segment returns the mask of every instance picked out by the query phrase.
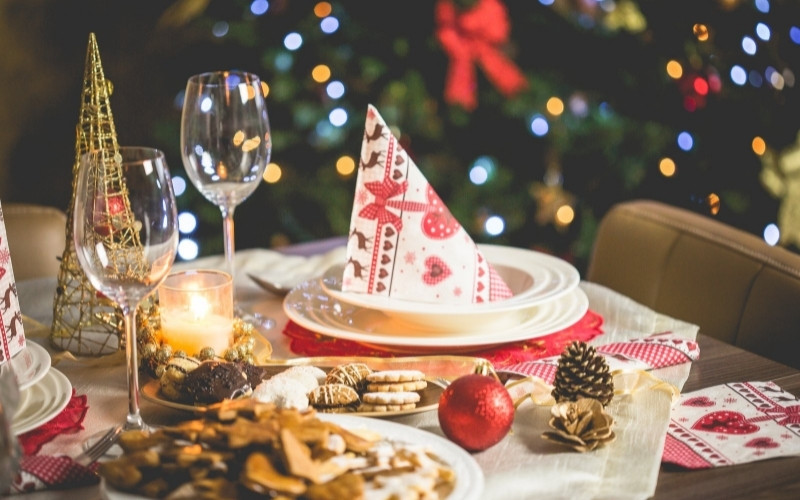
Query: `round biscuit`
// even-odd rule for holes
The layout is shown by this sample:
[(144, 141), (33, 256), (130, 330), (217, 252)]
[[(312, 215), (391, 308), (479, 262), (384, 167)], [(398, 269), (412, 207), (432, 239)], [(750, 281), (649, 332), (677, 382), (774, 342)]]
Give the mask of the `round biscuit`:
[(423, 380), (425, 375), (422, 371), (409, 369), (407, 370), (385, 370), (373, 372), (366, 377), (369, 382), (399, 382)]
[(383, 405), (375, 404), (363, 403), (358, 407), (358, 412), (384, 412), (399, 411), (410, 410), (416, 408), (416, 403), (410, 403), (398, 405)]
[(417, 381), (396, 382), (374, 383), (368, 383), (366, 390), (370, 392), (399, 392), (418, 391), (426, 388), (428, 383), (424, 380), (415, 380)]
[(418, 402), (420, 399), (420, 395), (415, 392), (367, 392), (362, 395), (362, 401), (365, 403), (383, 405), (398, 405)]

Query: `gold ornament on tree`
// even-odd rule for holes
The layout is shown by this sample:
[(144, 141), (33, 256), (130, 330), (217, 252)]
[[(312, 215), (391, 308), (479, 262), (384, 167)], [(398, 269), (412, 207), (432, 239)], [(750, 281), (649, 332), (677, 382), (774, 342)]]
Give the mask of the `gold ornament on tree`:
[(614, 394), (613, 379), (606, 361), (592, 346), (580, 341), (573, 341), (564, 351), (559, 358), (552, 395), (557, 403), (568, 401), (576, 401), (580, 398), (589, 398), (596, 399), (605, 407), (612, 399)]
[[(108, 151), (110, 155), (117, 154), (119, 147), (109, 99), (112, 89), (111, 83), (105, 79), (95, 35), (91, 32), (86, 56), (81, 103), (76, 133), (75, 157), (73, 165), (72, 195), (67, 212), (66, 241), (58, 277), (58, 282), (54, 299), (53, 318), (50, 339), (54, 347), (79, 355), (106, 355), (119, 350), (126, 340), (120, 335), (123, 330), (123, 316), (121, 310), (113, 301), (96, 291), (85, 275), (77, 258), (73, 237), (73, 213), (80, 158), (86, 152), (102, 149)], [(100, 222), (110, 224), (112, 216), (119, 220), (133, 220), (128, 201), (124, 196), (110, 194), (104, 199), (95, 202), (107, 204), (110, 221)], [(156, 327), (159, 321), (157, 308), (152, 297), (143, 301), (137, 313), (137, 328), (150, 330)], [(124, 229), (135, 232), (134, 227)], [(127, 214), (131, 217), (120, 217)]]

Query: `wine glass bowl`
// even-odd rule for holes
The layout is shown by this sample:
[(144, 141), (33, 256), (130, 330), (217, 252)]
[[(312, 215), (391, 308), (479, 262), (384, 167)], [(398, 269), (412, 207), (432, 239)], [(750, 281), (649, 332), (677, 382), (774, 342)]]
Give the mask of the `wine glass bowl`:
[(136, 348), (136, 309), (144, 298), (155, 290), (168, 274), (174, 261), (178, 244), (177, 212), (170, 174), (164, 154), (156, 149), (141, 147), (120, 147), (116, 149), (100, 149), (83, 154), (80, 159), (75, 201), (73, 235), (77, 259), (89, 281), (96, 290), (118, 304), (122, 311), (124, 319), (129, 401), (125, 428), (146, 428), (139, 413), (138, 398), (138, 364)]
[(205, 198), (220, 208), (223, 219), (224, 244), (227, 270), (234, 278), (234, 241), (233, 216), (235, 208), (252, 194), (259, 184), (270, 158), (272, 148), (269, 122), (265, 100), (265, 87), (257, 75), (241, 71), (214, 71), (191, 76), (186, 85), (181, 124), (181, 151), (184, 167), (191, 182)]

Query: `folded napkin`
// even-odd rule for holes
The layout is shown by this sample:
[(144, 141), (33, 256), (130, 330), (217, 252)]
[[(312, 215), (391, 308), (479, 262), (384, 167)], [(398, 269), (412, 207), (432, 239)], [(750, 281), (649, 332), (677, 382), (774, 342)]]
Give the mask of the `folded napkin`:
[[(573, 325), (548, 335), (528, 340), (513, 342), (496, 346), (479, 348), (466, 354), (477, 356), (489, 360), (496, 369), (504, 368), (508, 366), (517, 366), (529, 361), (560, 354), (567, 345), (576, 340), (587, 342), (601, 335), (603, 318), (597, 313), (589, 309), (586, 314)], [(333, 338), (317, 334), (289, 320), (282, 333), (290, 338), (290, 348), (293, 353), (306, 356), (368, 356), (381, 357), (431, 354), (430, 351), (412, 352), (404, 348), (402, 352), (392, 352), (390, 346), (383, 348), (366, 345), (350, 340)]]
[(20, 461), (20, 469), (16, 475), (9, 491), (3, 494), (16, 494), (44, 490), (58, 490), (99, 484), (99, 476), (91, 468), (80, 465), (67, 456), (57, 456), (35, 455), (22, 457)]
[[(604, 356), (612, 372), (616, 370), (650, 370), (693, 361), (699, 358), (699, 348), (696, 341), (675, 336), (668, 332), (653, 335), (643, 338), (595, 346), (598, 353)], [(548, 384), (553, 384), (560, 354), (532, 361), (526, 361), (503, 367), (504, 371), (515, 373), (520, 375), (537, 377)]]
[(510, 289), (485, 258), (467, 233), (453, 216), (393, 134), (376, 109), (370, 105), (367, 112), (360, 164), (357, 177), (342, 287), (343, 291), (372, 294), (415, 301), (457, 304), (466, 304), (502, 300), (513, 296)]
[(672, 412), (661, 462), (671, 463), (690, 469), (701, 469), (739, 464), (776, 457), (800, 455), (800, 399), (782, 389), (773, 382), (756, 382), (729, 383), (683, 394)]

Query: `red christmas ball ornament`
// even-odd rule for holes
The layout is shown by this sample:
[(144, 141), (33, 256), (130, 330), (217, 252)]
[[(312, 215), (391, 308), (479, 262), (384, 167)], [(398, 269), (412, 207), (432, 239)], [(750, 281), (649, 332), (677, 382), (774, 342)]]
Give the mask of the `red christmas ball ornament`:
[(510, 429), (514, 418), (515, 410), (513, 401), (505, 386), (494, 377), (477, 374), (470, 374), (458, 378), (447, 387), (440, 397), (438, 411), (439, 423), (445, 435), (451, 440), (468, 451), (482, 451), (500, 442)]
[(94, 218), (93, 222), (95, 231), (102, 236), (109, 236), (114, 230), (113, 226), (110, 222), (112, 218), (121, 214), (126, 210), (124, 198), (118, 194), (106, 197), (101, 196), (95, 197)]

